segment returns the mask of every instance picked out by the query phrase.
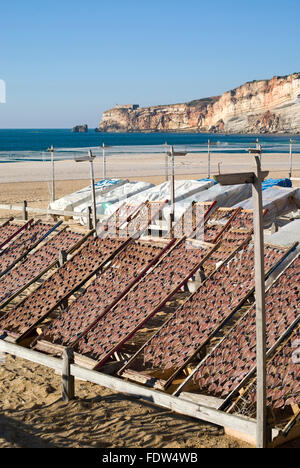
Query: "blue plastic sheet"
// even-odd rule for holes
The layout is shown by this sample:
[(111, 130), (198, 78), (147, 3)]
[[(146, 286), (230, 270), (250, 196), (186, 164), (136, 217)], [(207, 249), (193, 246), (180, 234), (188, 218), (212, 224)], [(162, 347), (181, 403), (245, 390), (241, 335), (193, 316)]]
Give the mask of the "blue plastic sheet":
[(262, 183), (262, 189), (263, 191), (271, 187), (276, 186), (285, 187), (289, 188), (292, 187), (292, 183), (290, 179), (286, 178), (278, 179), (275, 179), (271, 178), (266, 180)]
[(200, 179), (196, 179), (199, 181), (209, 182), (213, 182), (214, 186), (215, 185), (218, 183), (213, 179), (207, 178), (204, 178)]

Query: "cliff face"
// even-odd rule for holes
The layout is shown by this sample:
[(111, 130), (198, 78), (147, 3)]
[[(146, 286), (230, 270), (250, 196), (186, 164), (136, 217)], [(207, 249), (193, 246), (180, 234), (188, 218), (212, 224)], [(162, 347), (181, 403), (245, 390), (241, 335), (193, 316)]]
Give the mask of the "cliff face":
[(188, 103), (140, 108), (136, 106), (118, 107), (104, 112), (99, 127), (99, 131), (110, 132), (168, 132), (172, 131), (191, 132), (240, 133), (300, 133), (300, 73), (282, 77), (275, 77), (271, 80), (257, 81), (245, 84), (231, 91), (226, 92), (221, 96), (192, 101)]

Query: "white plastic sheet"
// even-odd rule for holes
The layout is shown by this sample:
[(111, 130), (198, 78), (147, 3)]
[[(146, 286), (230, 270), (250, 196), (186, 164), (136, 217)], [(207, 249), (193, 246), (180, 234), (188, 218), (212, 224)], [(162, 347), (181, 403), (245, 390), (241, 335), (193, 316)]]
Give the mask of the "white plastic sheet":
[(270, 235), (265, 235), (264, 238), (265, 242), (270, 243), (277, 245), (283, 246), (287, 246), (291, 245), (295, 242), (300, 242), (300, 218), (290, 222), (284, 226), (280, 228), (278, 232)]
[[(200, 192), (206, 191), (215, 183), (211, 180), (200, 181), (194, 180), (181, 180), (179, 181), (175, 181), (175, 201), (185, 200), (187, 198), (191, 196), (198, 196)], [(170, 200), (171, 196), (170, 191), (170, 183), (171, 182), (167, 181), (159, 185), (146, 190), (141, 193), (130, 198), (130, 203), (139, 204), (149, 200), (151, 201)], [(116, 203), (107, 209), (106, 214), (112, 214), (118, 207), (122, 203)]]
[[(49, 208), (54, 210), (58, 210), (73, 211), (75, 207), (85, 202), (89, 201), (89, 204), (91, 204), (91, 187), (90, 185), (73, 193), (67, 195), (55, 201), (50, 203)], [(102, 179), (102, 180), (95, 182), (95, 188), (96, 196), (103, 195), (108, 192), (129, 182), (125, 179)]]
[[(133, 197), (138, 194), (145, 191), (154, 186), (155, 185), (145, 182), (129, 182), (125, 184), (109, 191), (109, 192), (102, 194), (96, 194), (96, 209), (97, 215), (104, 215), (108, 210), (113, 209), (115, 204), (124, 203), (128, 198), (128, 202)], [(86, 212), (87, 207), (91, 205), (90, 199), (82, 203), (74, 208), (74, 211), (79, 213)], [(78, 217), (74, 217), (75, 220), (79, 220), (83, 225), (85, 222), (85, 218)]]
[[(297, 210), (300, 206), (300, 189), (296, 188), (286, 188), (274, 186), (274, 187), (269, 188), (262, 192), (263, 209), (269, 209), (264, 218), (265, 224), (273, 222), (278, 216), (282, 216), (292, 211)], [(251, 197), (249, 199), (235, 205), (235, 208), (239, 206), (244, 209), (253, 209), (253, 202)]]
[[(175, 220), (177, 221), (191, 204), (193, 201), (198, 202), (202, 202), (217, 201), (219, 207), (230, 207), (235, 204), (239, 202), (248, 198), (252, 194), (251, 184), (245, 184), (229, 186), (222, 186), (218, 184), (200, 193), (195, 194), (189, 197), (182, 201), (175, 203)], [(170, 207), (168, 206), (164, 208), (163, 213), (164, 217), (167, 219), (170, 212)]]

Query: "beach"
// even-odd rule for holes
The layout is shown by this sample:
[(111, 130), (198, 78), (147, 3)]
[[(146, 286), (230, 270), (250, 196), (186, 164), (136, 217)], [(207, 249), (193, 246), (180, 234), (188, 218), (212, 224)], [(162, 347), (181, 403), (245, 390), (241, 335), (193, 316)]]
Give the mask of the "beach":
[[(151, 405), (83, 381), (76, 381), (76, 400), (67, 404), (60, 399), (61, 391), (61, 378), (50, 369), (7, 355), (5, 364), (0, 364), (0, 448), (25, 447), (43, 448), (60, 447), (88, 447), (101, 448), (112, 447), (177, 448), (237, 448), (248, 447), (247, 444), (226, 436), (221, 428), (167, 411)], [(31, 207), (47, 207), (50, 199), (49, 175), (51, 168), (49, 163), (37, 162), (1, 163), (0, 186), (0, 202), (19, 204), (25, 199)], [(157, 184), (165, 180), (163, 156), (147, 154), (120, 158), (111, 159), (108, 164), (108, 176), (146, 181)], [(58, 161), (56, 165), (56, 194), (57, 198), (86, 186), (89, 181), (89, 167), (87, 163), (78, 164), (71, 161)], [(193, 156), (176, 163), (176, 178), (181, 179), (196, 179), (208, 176), (205, 172), (206, 157)], [(288, 177), (288, 160), (287, 155), (265, 155), (262, 168), (270, 169), (270, 177)], [(251, 170), (251, 164), (247, 155), (226, 155), (226, 164), (223, 156), (222, 172)], [(212, 157), (212, 173), (216, 173), (222, 155)], [(101, 161), (95, 161), (96, 179), (101, 178)], [(300, 160), (295, 162), (295, 176), (300, 176)], [(2, 211), (0, 216), (3, 220), (9, 214)]]
[(171, 412), (89, 383), (76, 380), (76, 400), (66, 403), (61, 400), (61, 378), (48, 368), (39, 366), (27, 361), (8, 356), (5, 365), (0, 364), (0, 398), (1, 402), (0, 421), (0, 448), (112, 448), (116, 447), (145, 448), (205, 448), (237, 448), (248, 447), (248, 445), (226, 436), (221, 428)]
[[(0, 167), (0, 203), (21, 203), (26, 199), (31, 206), (38, 207), (47, 207), (50, 200), (51, 188), (50, 184), (51, 178), (51, 163), (39, 161), (30, 162), (2, 163)], [(166, 180), (165, 154), (122, 154), (122, 156), (114, 156), (107, 159), (107, 177), (127, 179), (131, 181), (145, 181), (155, 184), (159, 184)], [(90, 168), (88, 162), (77, 163), (71, 160), (55, 161), (56, 199), (88, 185), (90, 178)], [(175, 178), (179, 180), (186, 179), (197, 179), (207, 177), (207, 154), (189, 154), (185, 157), (180, 156), (175, 158)], [(211, 154), (211, 175), (216, 174), (220, 171), (224, 173), (249, 171), (253, 170), (253, 158), (246, 154)], [(269, 177), (275, 177), (279, 178), (288, 177), (289, 171), (289, 155), (283, 154), (270, 153), (262, 156), (262, 169), (269, 171)], [(294, 155), (293, 162), (293, 177), (300, 177), (300, 155)], [(98, 180), (102, 178), (102, 158), (97, 158), (94, 163), (95, 177)], [(293, 186), (299, 186), (299, 181), (293, 181)]]

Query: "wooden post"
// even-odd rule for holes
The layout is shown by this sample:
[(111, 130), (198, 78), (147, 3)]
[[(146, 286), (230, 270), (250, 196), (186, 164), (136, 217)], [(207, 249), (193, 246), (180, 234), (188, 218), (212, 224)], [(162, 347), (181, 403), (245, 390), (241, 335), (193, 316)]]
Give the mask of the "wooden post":
[(51, 201), (54, 202), (55, 200), (55, 175), (54, 158), (54, 148), (52, 145), (51, 150), (51, 165), (52, 171), (51, 188)]
[(103, 179), (106, 179), (106, 159), (105, 148), (105, 144), (103, 141), (102, 147), (103, 163)]
[(256, 169), (254, 174), (253, 193), (254, 237), (255, 269), (255, 283), (256, 305), (256, 349), (257, 373), (257, 448), (266, 448), (268, 443), (266, 386), (266, 323), (265, 300), (265, 289), (264, 254), (263, 222), (262, 207), (262, 190), (260, 157), (255, 155)]
[(61, 252), (60, 250), (59, 257), (59, 263), (60, 267), (64, 265), (66, 263), (67, 259), (67, 252), (63, 250)]
[(208, 139), (208, 169), (207, 174), (208, 172), (208, 177), (210, 180), (211, 174), (211, 159), (210, 144), (210, 139)]
[(167, 142), (165, 142), (165, 181), (168, 181), (169, 175), (168, 158), (167, 146)]
[(27, 204), (27, 203), (26, 199), (24, 202), (23, 200), (23, 210), (22, 208), (23, 218), (24, 220), (28, 220)]
[(87, 230), (91, 230), (92, 228), (91, 212), (91, 208), (89, 205), (87, 208), (87, 213), (86, 224)]
[(63, 352), (62, 378), (62, 399), (67, 402), (75, 399), (75, 391), (74, 378), (71, 374), (70, 370), (71, 364), (74, 364), (74, 353), (72, 348), (65, 348)]
[(171, 227), (173, 227), (173, 223), (175, 219), (175, 184), (174, 165), (174, 149), (172, 145), (171, 147), (171, 153), (170, 151), (171, 159), (171, 179), (170, 183), (171, 187), (171, 217), (170, 215), (171, 221)]
[(289, 160), (290, 165), (289, 174), (289, 178), (293, 177), (292, 176), (292, 172), (293, 160), (293, 149), (292, 140), (290, 140), (290, 162)]
[(93, 222), (93, 227), (95, 230), (94, 236), (96, 237), (97, 235), (96, 229), (97, 227), (97, 223), (96, 204), (95, 185), (94, 175), (93, 158), (92, 152), (93, 151), (89, 150), (90, 164), (91, 188), (92, 202)]

